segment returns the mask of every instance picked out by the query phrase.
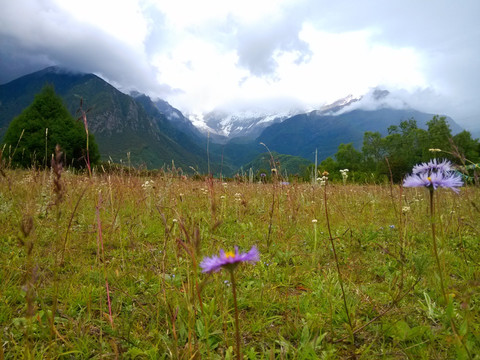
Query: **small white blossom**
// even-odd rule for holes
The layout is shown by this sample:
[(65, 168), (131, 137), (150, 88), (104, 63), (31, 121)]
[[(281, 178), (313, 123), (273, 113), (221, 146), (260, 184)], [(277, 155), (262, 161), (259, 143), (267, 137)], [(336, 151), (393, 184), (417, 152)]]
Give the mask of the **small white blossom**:
[(154, 185), (154, 181), (152, 180), (147, 180), (141, 185), (144, 190), (151, 189)]
[(340, 172), (342, 176), (343, 183), (346, 184), (346, 179), (347, 181), (348, 176), (347, 172), (350, 170), (347, 169), (342, 169), (344, 170), (340, 170)]

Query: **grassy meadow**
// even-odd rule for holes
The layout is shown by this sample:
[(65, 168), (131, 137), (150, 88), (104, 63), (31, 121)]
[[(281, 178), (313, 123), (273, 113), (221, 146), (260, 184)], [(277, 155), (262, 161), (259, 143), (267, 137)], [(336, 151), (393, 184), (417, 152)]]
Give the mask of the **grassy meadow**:
[(248, 251), (255, 244), (261, 255), (257, 264), (242, 264), (235, 270), (242, 353), (244, 359), (480, 359), (480, 188), (472, 186), (463, 187), (458, 195), (448, 189), (435, 191), (435, 224), (438, 261), (433, 250), (428, 189), (396, 186), (329, 183), (325, 186), (302, 183), (254, 183), (185, 178), (168, 172), (148, 177), (124, 173), (86, 175), (63, 172), (6, 169), (0, 181), (0, 359), (236, 359), (232, 285), (227, 271), (204, 275), (199, 265), (204, 256), (218, 255), (219, 249)]

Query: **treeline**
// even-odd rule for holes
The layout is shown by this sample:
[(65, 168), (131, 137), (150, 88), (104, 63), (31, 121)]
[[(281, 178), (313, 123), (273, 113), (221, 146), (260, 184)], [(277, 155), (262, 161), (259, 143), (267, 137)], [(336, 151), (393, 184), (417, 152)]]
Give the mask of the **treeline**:
[(340, 169), (349, 169), (349, 181), (362, 182), (368, 182), (387, 181), (391, 177), (396, 182), (401, 181), (406, 174), (410, 173), (413, 166), (418, 163), (427, 161), (435, 157), (448, 159), (459, 166), (459, 170), (472, 177), (475, 169), (474, 164), (480, 163), (480, 144), (478, 139), (473, 139), (470, 132), (465, 130), (453, 136), (445, 117), (434, 116), (427, 124), (427, 130), (418, 128), (415, 119), (410, 119), (389, 127), (387, 136), (383, 136), (378, 132), (364, 132), (363, 145), (360, 151), (355, 148), (352, 143), (340, 144), (335, 155), (324, 160), (318, 166), (319, 171), (329, 171), (331, 179), (341, 179)]

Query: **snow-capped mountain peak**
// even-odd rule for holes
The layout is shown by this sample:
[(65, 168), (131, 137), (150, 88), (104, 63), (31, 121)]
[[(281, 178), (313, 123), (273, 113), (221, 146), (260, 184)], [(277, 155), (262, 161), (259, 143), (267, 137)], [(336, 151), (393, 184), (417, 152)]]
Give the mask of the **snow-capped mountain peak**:
[(252, 110), (244, 111), (239, 111), (232, 113), (220, 110), (215, 110), (205, 114), (190, 114), (189, 119), (200, 131), (214, 134), (230, 138), (244, 136), (253, 138), (259, 135), (262, 130), (274, 123), (280, 122), (303, 111), (301, 110), (294, 110), (286, 112), (270, 113)]
[(282, 122), (286, 119), (302, 113), (313, 113), (316, 115), (339, 115), (345, 112), (351, 111), (357, 108), (368, 109), (374, 109), (381, 107), (405, 108), (407, 104), (398, 99), (387, 90), (375, 88), (361, 96), (349, 95), (345, 97), (328, 104), (314, 108), (299, 108), (290, 110), (268, 111), (263, 109), (255, 108), (246, 110), (229, 112), (228, 110), (216, 110), (203, 114), (190, 114), (188, 117), (195, 127), (202, 132), (216, 135), (225, 138), (246, 137), (251, 138), (255, 138), (260, 135), (263, 130), (273, 124)]

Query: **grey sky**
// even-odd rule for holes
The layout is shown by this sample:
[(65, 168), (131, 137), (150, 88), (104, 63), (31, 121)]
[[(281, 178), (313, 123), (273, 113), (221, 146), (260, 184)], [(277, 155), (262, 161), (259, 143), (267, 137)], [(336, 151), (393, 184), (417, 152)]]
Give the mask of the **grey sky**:
[(447, 1), (399, 1), (255, 0), (234, 1), (220, 0), (133, 0), (129, 1), (97, 0), (22, 0), (10, 1), (4, 0), (0, 14), (0, 84), (53, 64), (81, 71), (96, 73), (124, 91), (136, 90), (165, 99), (184, 112), (200, 113), (227, 104), (265, 103), (274, 111), (276, 107), (302, 102), (307, 107), (314, 108), (350, 94), (360, 95), (377, 86), (387, 88), (419, 110), (450, 115), (462, 125), (470, 129), (480, 128), (480, 108), (478, 104), (480, 55), (480, 0)]

